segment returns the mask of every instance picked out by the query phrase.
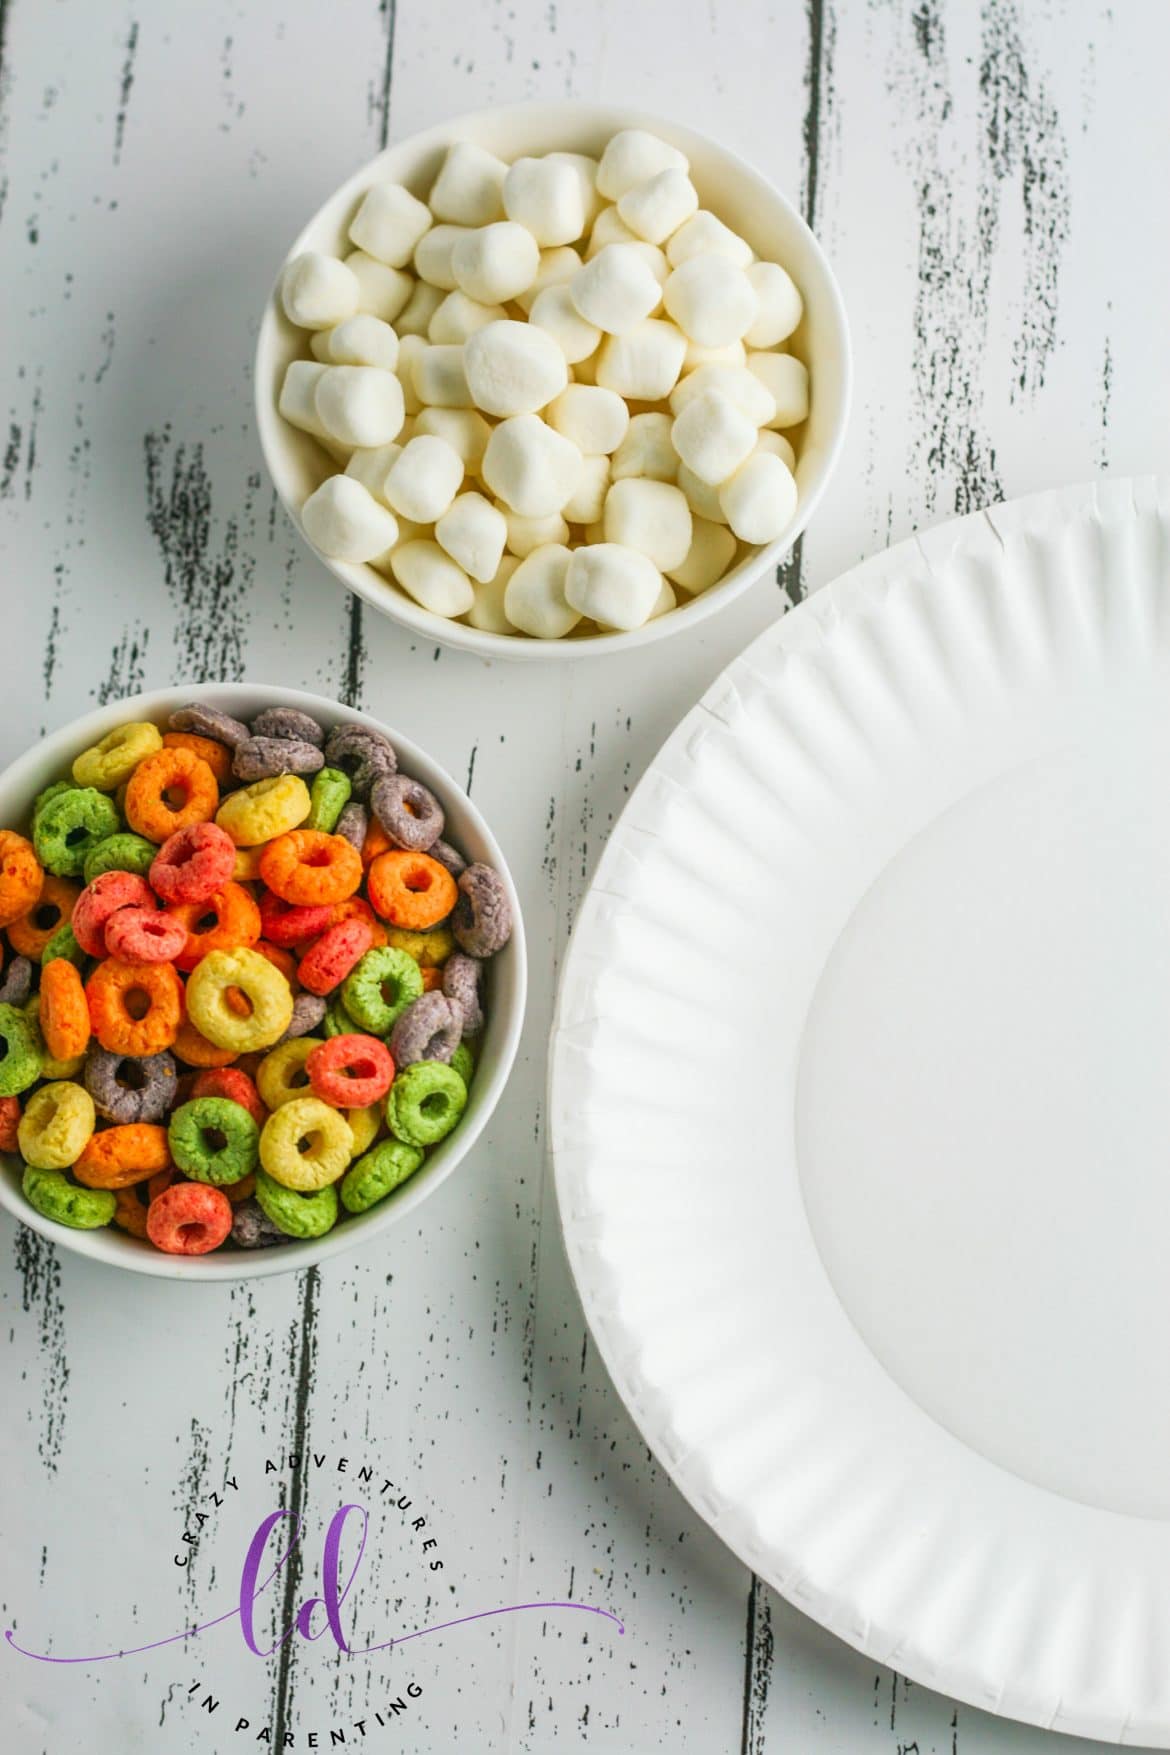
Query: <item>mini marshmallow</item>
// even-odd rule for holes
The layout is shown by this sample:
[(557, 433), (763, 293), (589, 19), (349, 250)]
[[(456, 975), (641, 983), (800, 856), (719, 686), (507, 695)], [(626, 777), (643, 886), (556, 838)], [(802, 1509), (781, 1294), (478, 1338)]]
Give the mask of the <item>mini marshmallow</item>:
[(398, 537), (398, 525), (392, 513), (383, 505), (379, 504), (361, 483), (346, 475), (334, 475), (321, 484), (305, 501), (301, 510), (301, 522), (308, 540), (323, 554), (331, 558), (354, 563), (369, 561), (394, 545)]
[(409, 300), (395, 321), (395, 329), (400, 337), (413, 336), (426, 337), (431, 319), (445, 296), (443, 289), (424, 280), (418, 280)]
[(638, 253), (656, 279), (660, 288), (664, 287), (666, 280), (671, 272), (668, 261), (663, 250), (658, 246), (640, 239), (635, 239), (627, 246)]
[(463, 346), (456, 344), (429, 345), (423, 352), (418, 353), (413, 362), (413, 380), (416, 394), (422, 404), (459, 408), (470, 408), (473, 400), (466, 375)]
[(483, 458), (482, 476), (494, 494), (513, 510), (525, 517), (541, 517), (559, 513), (575, 491), (582, 468), (582, 456), (578, 448), (532, 413), (503, 420), (493, 431)]
[(573, 524), (585, 526), (602, 520), (606, 498), (611, 484), (610, 457), (603, 455), (596, 454), (584, 456), (581, 474), (575, 491), (563, 508), (562, 516)]
[(564, 151), (555, 151), (544, 155), (549, 162), (570, 164), (577, 175), (581, 190), (584, 215), (583, 233), (592, 227), (602, 204), (596, 185), (598, 161), (588, 155)]
[(781, 458), (789, 469), (794, 472), (796, 464), (795, 451), (790, 441), (780, 432), (770, 429), (765, 429), (758, 435), (755, 452), (767, 451)]
[(705, 483), (717, 485), (727, 479), (751, 453), (756, 443), (757, 430), (753, 422), (728, 397), (718, 390), (707, 390), (692, 398), (675, 419), (672, 429), (672, 442), (681, 460)]
[(451, 270), (457, 285), (471, 298), (485, 304), (507, 303), (531, 285), (539, 268), (539, 248), (531, 233), (524, 227), (512, 221), (500, 221), (466, 232), (456, 239), (451, 255)]
[(345, 265), (357, 278), (359, 289), (357, 308), (359, 312), (368, 313), (392, 325), (405, 306), (413, 289), (414, 282), (409, 274), (380, 262), (362, 251), (355, 251), (345, 258)]
[(711, 253), (724, 256), (745, 271), (753, 263), (753, 252), (745, 240), (729, 228), (715, 215), (705, 210), (700, 210), (687, 219), (670, 238), (666, 251), (671, 266), (676, 267), (693, 256)]
[(448, 508), (435, 523), (435, 538), (440, 545), (472, 579), (484, 584), (494, 577), (499, 566), (508, 533), (506, 521), (502, 513), (481, 495), (475, 492), (466, 492), (457, 495)]
[(615, 450), (625, 436), (629, 423), (629, 414), (624, 400), (614, 392), (602, 387), (574, 384), (569, 385), (548, 405), (547, 420), (552, 427), (574, 443), (581, 452), (587, 455), (609, 454)]
[(530, 315), (537, 297), (547, 288), (564, 285), (582, 265), (582, 259), (577, 251), (567, 246), (542, 250), (539, 260), (537, 272), (531, 284), (517, 296), (514, 302), (519, 305), (526, 315)]
[(599, 164), (596, 180), (597, 191), (607, 199), (615, 202), (630, 189), (667, 169), (689, 170), (689, 164), (684, 154), (658, 137), (641, 129), (625, 129), (612, 136), (605, 148)]
[(580, 547), (572, 552), (564, 583), (565, 596), (571, 607), (606, 627), (629, 631), (641, 626), (648, 620), (660, 595), (662, 576), (658, 569), (646, 555), (612, 542), (606, 541)]
[(315, 397), (317, 385), (327, 369), (325, 365), (303, 360), (292, 360), (286, 370), (278, 403), (278, 413), (289, 423), (318, 438), (325, 438), (329, 436), (317, 412)]
[(714, 253), (691, 256), (672, 271), (662, 291), (667, 312), (690, 339), (705, 347), (720, 347), (742, 338), (758, 314), (758, 301), (755, 291), (745, 273), (726, 257)]
[(507, 529), (506, 546), (513, 556), (524, 559), (538, 548), (553, 544), (567, 544), (569, 540), (569, 526), (563, 515), (559, 513), (540, 518), (524, 518), (502, 505), (498, 508), (505, 519)]
[(722, 577), (734, 558), (737, 546), (735, 537), (725, 525), (696, 516), (692, 520), (692, 541), (686, 557), (680, 565), (668, 569), (670, 580), (691, 595), (696, 595), (708, 589)]
[(704, 348), (688, 339), (683, 371), (688, 373), (705, 364), (725, 364), (746, 366), (747, 351), (742, 341), (735, 341), (722, 348)]
[(458, 454), (468, 475), (478, 475), (491, 430), (483, 416), (473, 409), (437, 407), (429, 407), (421, 410), (415, 423), (415, 432), (443, 438)]
[(371, 366), (394, 372), (398, 364), (399, 342), (395, 329), (391, 325), (368, 313), (358, 313), (329, 330), (315, 333), (310, 344), (317, 357), (330, 364)]
[(508, 218), (526, 227), (542, 248), (565, 245), (579, 238), (585, 230), (585, 202), (580, 174), (573, 165), (550, 158), (520, 157), (509, 167), (503, 184), (503, 203)]
[(671, 410), (676, 416), (696, 396), (707, 390), (718, 390), (739, 407), (752, 423), (758, 427), (766, 424), (776, 412), (775, 400), (760, 378), (743, 366), (707, 364), (698, 368), (681, 379), (670, 395)]
[(390, 566), (394, 577), (406, 592), (420, 604), (435, 614), (449, 618), (458, 617), (468, 612), (475, 600), (475, 592), (467, 576), (435, 541), (415, 540), (397, 545), (390, 558)]
[(559, 347), (570, 365), (576, 364), (592, 355), (600, 344), (602, 331), (582, 317), (574, 305), (568, 285), (556, 284), (545, 288), (538, 294), (529, 311), (529, 324), (549, 334)]
[(758, 376), (772, 395), (776, 404), (776, 413), (767, 424), (774, 428), (783, 428), (795, 425), (807, 418), (809, 410), (809, 380), (806, 365), (794, 356), (786, 353), (749, 353), (747, 362), (749, 370)]
[(726, 525), (727, 520), (720, 503), (718, 487), (702, 481), (687, 465), (680, 463), (677, 472), (677, 484), (685, 494), (695, 517), (715, 524)]
[(665, 482), (674, 482), (679, 462), (671, 439), (672, 417), (662, 412), (639, 413), (632, 417), (625, 437), (612, 458), (612, 473), (614, 480), (643, 477)]
[(433, 227), (420, 241), (414, 253), (414, 265), (416, 272), (422, 280), (445, 291), (455, 290), (457, 283), (452, 266), (455, 244), (469, 234), (469, 227), (452, 224), (441, 224)]
[(341, 443), (352, 448), (367, 448), (382, 445), (394, 439), (401, 429), (405, 416), (404, 396), (399, 380), (393, 373), (376, 367), (339, 365), (326, 367), (316, 385), (315, 402), (318, 417), (328, 433)]
[(419, 433), (410, 440), (388, 473), (384, 490), (387, 501), (395, 511), (417, 523), (428, 524), (435, 522), (449, 507), (462, 482), (464, 474), (463, 463), (457, 452), (443, 438)]
[(594, 384), (596, 380), (596, 367), (597, 355), (596, 353), (583, 360), (575, 363), (570, 370), (570, 376), (573, 381), (586, 384)]
[(803, 312), (803, 302), (799, 291), (785, 269), (776, 263), (756, 262), (747, 269), (747, 277), (757, 295), (758, 313), (744, 338), (749, 348), (769, 348), (787, 339), (799, 325)]
[(485, 305), (468, 298), (459, 288), (446, 295), (435, 311), (428, 326), (428, 340), (438, 344), (460, 344), (489, 323), (503, 320), (508, 315), (503, 305)]
[(641, 240), (623, 221), (616, 205), (602, 208), (598, 214), (591, 231), (589, 242), (585, 251), (585, 261), (591, 260), (606, 246), (613, 243), (635, 243)]
[(449, 148), (438, 176), (429, 193), (427, 204), (437, 220), (456, 222), (462, 226), (481, 226), (503, 217), (503, 188), (508, 166), (483, 148), (468, 141), (457, 141)]
[(596, 358), (596, 383), (630, 400), (657, 402), (667, 397), (677, 382), (685, 353), (686, 341), (679, 329), (665, 320), (650, 319), (623, 336), (605, 336)]
[(290, 321), (300, 327), (312, 329), (330, 328), (353, 314), (358, 308), (360, 289), (358, 278), (345, 263), (316, 251), (307, 251), (290, 261), (282, 274), (280, 292), (282, 307)]
[(569, 633), (580, 621), (580, 614), (568, 603), (565, 593), (565, 580), (572, 552), (562, 544), (547, 544), (535, 550), (519, 563), (506, 584), (504, 595), (504, 613), (514, 626), (536, 638), (560, 638)]
[(507, 319), (493, 323), (473, 335), (465, 345), (464, 360), (471, 400), (484, 412), (501, 417), (535, 413), (559, 394), (569, 381), (566, 358), (555, 340), (538, 326)]
[(681, 564), (688, 554), (692, 539), (692, 516), (686, 497), (676, 485), (632, 476), (614, 483), (606, 498), (603, 518), (606, 542), (621, 544), (648, 556), (659, 570), (665, 572)]
[(507, 584), (520, 562), (514, 555), (504, 554), (493, 580), (475, 587), (475, 599), (466, 617), (468, 624), (482, 631), (503, 635), (512, 635), (516, 631), (506, 616), (504, 605)]
[(387, 183), (372, 186), (367, 192), (349, 229), (349, 237), (358, 248), (380, 261), (395, 268), (403, 268), (410, 262), (417, 244), (433, 222), (430, 209), (401, 185)]
[(682, 170), (672, 168), (661, 171), (651, 178), (628, 189), (618, 200), (617, 210), (624, 224), (640, 238), (656, 245), (662, 245), (698, 209), (698, 195), (688, 175)]
[(676, 607), (677, 601), (677, 594), (669, 582), (663, 577), (658, 595), (652, 608), (648, 620), (654, 620)]
[(755, 451), (719, 489), (719, 499), (732, 531), (743, 541), (754, 544), (766, 544), (778, 538), (789, 525), (796, 510), (798, 498), (797, 485), (791, 472), (780, 458), (766, 451)]
[(351, 454), (344, 473), (360, 482), (374, 498), (385, 504), (385, 482), (390, 468), (404, 447), (398, 442), (392, 441), (376, 447), (356, 449)]
[(406, 412), (408, 416), (417, 414), (422, 406), (415, 388), (414, 374), (416, 365), (427, 351), (428, 343), (422, 337), (411, 334), (401, 336), (397, 374), (403, 389)]
[(568, 283), (571, 299), (578, 313), (588, 322), (609, 334), (620, 335), (632, 331), (657, 308), (663, 296), (658, 280), (639, 252), (631, 245), (609, 244), (582, 267)]

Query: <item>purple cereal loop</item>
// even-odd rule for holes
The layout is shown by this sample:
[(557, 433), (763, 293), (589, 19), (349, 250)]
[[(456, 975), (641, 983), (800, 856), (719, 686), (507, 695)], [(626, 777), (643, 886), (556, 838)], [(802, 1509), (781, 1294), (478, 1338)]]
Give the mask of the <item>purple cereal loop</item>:
[(16, 955), (11, 960), (0, 984), (0, 1003), (16, 1006), (23, 1006), (30, 996), (32, 979), (32, 965), (30, 960), (22, 955)]
[(426, 852), (441, 833), (445, 822), (443, 810), (434, 794), (419, 782), (399, 773), (378, 779), (371, 794), (372, 812), (396, 847), (415, 852)]
[(413, 1002), (396, 1022), (389, 1038), (389, 1049), (398, 1070), (424, 1059), (449, 1063), (462, 1038), (463, 1030), (463, 1013), (440, 991), (429, 991)]
[(460, 947), (471, 956), (481, 958), (491, 956), (506, 944), (512, 932), (512, 910), (503, 882), (492, 868), (477, 862), (468, 866), (458, 880), (459, 897), (450, 918), (451, 929)]
[(283, 738), (250, 736), (236, 748), (233, 758), (233, 773), (241, 782), (250, 783), (290, 773), (302, 775), (315, 773), (325, 764), (321, 749), (308, 742)]
[(369, 824), (369, 817), (365, 806), (356, 800), (351, 800), (343, 809), (335, 826), (334, 833), (348, 840), (360, 853), (364, 844)]
[(288, 1027), (278, 1041), (283, 1042), (312, 1033), (324, 1018), (327, 1008), (325, 999), (309, 992), (303, 991), (294, 997), (292, 1018)]
[(176, 1099), (178, 1087), (177, 1067), (173, 1056), (165, 1050), (150, 1056), (135, 1057), (105, 1050), (92, 1042), (86, 1056), (83, 1076), (85, 1085), (99, 1114), (113, 1123), (123, 1125), (142, 1122), (157, 1123), (168, 1114)]
[(428, 850), (429, 855), (442, 865), (457, 880), (467, 868), (467, 862), (459, 852), (447, 842), (440, 838), (434, 842)]
[(461, 1011), (463, 1018), (463, 1037), (475, 1036), (483, 1029), (484, 1019), (479, 990), (482, 973), (482, 962), (462, 952), (454, 952), (442, 967), (442, 992)]
[(355, 796), (364, 802), (376, 780), (397, 771), (397, 757), (394, 748), (382, 734), (364, 725), (346, 724), (333, 727), (326, 742), (325, 759), (329, 766), (338, 768), (350, 778)]
[(296, 708), (288, 707), (273, 707), (263, 711), (252, 721), (251, 732), (253, 737), (282, 739), (309, 743), (318, 748), (324, 748), (325, 734), (320, 724), (308, 714)]
[(234, 1210), (231, 1233), (232, 1239), (239, 1246), (246, 1249), (263, 1247), (287, 1241), (286, 1234), (278, 1229), (254, 1200), (249, 1199), (241, 1202)]
[(195, 702), (176, 710), (170, 714), (168, 722), (171, 729), (189, 732), (221, 742), (233, 749), (251, 735), (248, 726), (216, 708), (204, 703)]

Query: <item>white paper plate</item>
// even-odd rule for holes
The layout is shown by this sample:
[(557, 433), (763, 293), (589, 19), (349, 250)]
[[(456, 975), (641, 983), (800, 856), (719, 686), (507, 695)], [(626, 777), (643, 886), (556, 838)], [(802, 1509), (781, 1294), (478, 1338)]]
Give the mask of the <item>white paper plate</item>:
[(682, 1491), (742, 1558), (797, 1605), (862, 1651), (962, 1700), (1042, 1725), (1129, 1744), (1170, 1746), (1170, 483), (1144, 479), (1046, 494), (950, 524), (859, 566), (773, 628), (730, 667), (664, 746), (614, 831), (573, 936), (554, 1032), (550, 1113), (557, 1185), (569, 1256), (603, 1358), (641, 1431)]

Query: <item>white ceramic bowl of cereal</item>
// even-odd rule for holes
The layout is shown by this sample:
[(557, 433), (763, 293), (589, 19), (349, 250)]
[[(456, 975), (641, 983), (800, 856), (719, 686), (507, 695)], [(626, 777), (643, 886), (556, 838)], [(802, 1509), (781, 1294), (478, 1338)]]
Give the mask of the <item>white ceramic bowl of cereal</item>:
[[(368, 162), (326, 201), (292, 244), (263, 315), (255, 365), (256, 410), (263, 453), (280, 499), (303, 535), (302, 506), (324, 481), (346, 469), (344, 450), (331, 455), (314, 436), (285, 420), (277, 408), (288, 367), (295, 360), (311, 360), (310, 333), (289, 322), (280, 295), (286, 263), (308, 251), (343, 257), (355, 248), (347, 232), (367, 192), (373, 185), (400, 184), (424, 201), (453, 142), (470, 142), (510, 164), (519, 158), (567, 151), (597, 158), (615, 133), (643, 128), (685, 155), (700, 205), (745, 239), (760, 260), (782, 263), (800, 292), (804, 310), (797, 329), (778, 346), (807, 366), (810, 394), (808, 418), (782, 433), (795, 450), (796, 510), (780, 535), (756, 546), (740, 541), (718, 582), (692, 596), (677, 588), (677, 606), (630, 630), (610, 631), (584, 620), (565, 638), (531, 638), (522, 633), (501, 633), (423, 608), (384, 568), (318, 555), (337, 578), (366, 603), (420, 635), (492, 658), (538, 661), (572, 658), (649, 644), (715, 613), (782, 558), (807, 524), (821, 499), (841, 448), (850, 403), (851, 353), (843, 301), (826, 255), (793, 205), (757, 171), (726, 148), (686, 127), (624, 110), (570, 101), (507, 106), (456, 117), (400, 142)], [(569, 545), (602, 539), (574, 526)], [(489, 496), (492, 490), (469, 475), (464, 487)], [(507, 316), (520, 319), (524, 313), (508, 304)]]

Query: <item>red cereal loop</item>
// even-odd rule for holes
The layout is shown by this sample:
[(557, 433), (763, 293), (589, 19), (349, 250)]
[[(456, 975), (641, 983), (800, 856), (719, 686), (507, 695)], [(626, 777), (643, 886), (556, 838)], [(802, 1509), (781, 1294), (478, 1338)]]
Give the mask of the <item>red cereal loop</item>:
[(266, 889), (260, 897), (259, 908), (263, 936), (274, 945), (285, 948), (315, 939), (334, 922), (334, 905), (327, 903), (293, 906), (272, 892)]
[(363, 1108), (378, 1102), (386, 1095), (394, 1079), (395, 1067), (393, 1058), (384, 1043), (375, 1037), (357, 1033), (338, 1035), (323, 1042), (311, 1050), (305, 1062), (305, 1069), (314, 1095), (336, 1108)]
[(128, 907), (117, 911), (111, 917), (105, 929), (106, 948), (109, 955), (123, 961), (153, 963), (169, 963), (183, 952), (187, 942), (187, 930), (181, 923), (166, 913), (141, 907)]
[(148, 1209), (146, 1225), (148, 1239), (157, 1248), (167, 1253), (182, 1255), (197, 1255), (211, 1252), (222, 1244), (230, 1233), (232, 1224), (232, 1206), (226, 1195), (218, 1188), (196, 1182), (179, 1182), (161, 1192)]
[(15, 1096), (0, 1098), (0, 1151), (16, 1151), (18, 1142), (17, 1132), (22, 1113), (20, 1103)]
[(320, 996), (332, 991), (354, 967), (373, 942), (373, 931), (366, 922), (357, 918), (350, 918), (330, 927), (316, 942), (302, 959), (298, 967), (298, 975), (302, 985), (309, 991)]
[(198, 1074), (191, 1086), (191, 1097), (218, 1096), (236, 1102), (250, 1114), (261, 1128), (270, 1113), (261, 1100), (253, 1080), (235, 1065), (222, 1068), (206, 1069)]
[(214, 822), (198, 822), (178, 830), (163, 843), (150, 867), (149, 878), (154, 891), (166, 903), (200, 903), (208, 900), (232, 880), (235, 868), (236, 848), (229, 835)]
[(145, 878), (131, 872), (109, 871), (101, 874), (83, 889), (74, 906), (71, 923), (77, 943), (86, 954), (93, 957), (106, 956), (105, 927), (112, 915), (121, 908), (131, 906), (153, 910), (157, 905), (153, 893)]

